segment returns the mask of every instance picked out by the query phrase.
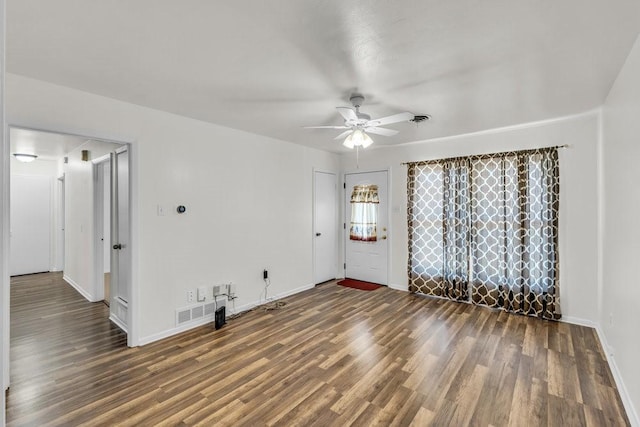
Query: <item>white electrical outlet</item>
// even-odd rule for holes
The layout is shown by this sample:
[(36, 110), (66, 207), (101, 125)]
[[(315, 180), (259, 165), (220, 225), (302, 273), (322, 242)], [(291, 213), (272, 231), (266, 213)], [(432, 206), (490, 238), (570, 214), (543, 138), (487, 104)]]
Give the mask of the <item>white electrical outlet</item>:
[(212, 293), (214, 297), (216, 296), (221, 295), (221, 290), (219, 285), (214, 285), (212, 288)]
[(190, 303), (195, 301), (195, 292), (192, 290), (188, 290), (187, 293), (187, 301), (190, 302)]

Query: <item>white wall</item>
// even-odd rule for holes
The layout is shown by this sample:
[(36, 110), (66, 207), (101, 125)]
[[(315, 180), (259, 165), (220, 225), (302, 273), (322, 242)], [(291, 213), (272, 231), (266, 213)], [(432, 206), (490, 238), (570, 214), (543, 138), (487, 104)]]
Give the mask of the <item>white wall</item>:
[(28, 163), (20, 162), (11, 155), (10, 164), (10, 171), (11, 175), (28, 175), (47, 176), (51, 178), (51, 216), (50, 223), (51, 227), (50, 234), (50, 256), (51, 264), (49, 268), (50, 271), (60, 271), (64, 268), (61, 262), (62, 258), (58, 253), (61, 236), (59, 230), (60, 213), (59, 209), (61, 193), (61, 189), (57, 179), (59, 175), (58, 168), (58, 162), (55, 160), (49, 160), (37, 159)]
[(100, 157), (120, 146), (119, 145), (100, 141), (89, 141), (67, 154), (68, 163), (63, 165), (65, 177), (65, 253), (64, 278), (90, 301), (97, 301), (102, 299), (101, 292), (97, 289), (98, 285), (95, 281), (94, 266), (95, 262), (94, 255), (95, 250), (94, 241), (94, 188), (95, 180), (92, 161), (82, 161), (81, 150), (90, 150), (90, 159)]
[[(186, 291), (202, 285), (232, 281), (237, 287), (237, 307), (257, 302), (263, 289), (262, 269), (269, 268), (271, 280), (270, 295), (284, 294), (312, 284), (312, 171), (314, 167), (338, 172), (340, 159), (337, 155), (275, 140), (54, 85), (44, 82), (7, 74), (7, 121), (14, 125), (132, 142), (137, 159), (133, 166), (138, 172), (138, 247), (133, 249), (138, 260), (138, 268), (133, 274), (138, 288), (140, 341), (145, 342), (171, 332), (175, 325), (175, 308), (187, 306)], [(187, 207), (186, 214), (178, 215), (174, 210), (180, 203)], [(159, 203), (166, 208), (166, 216), (156, 215)]]
[(639, 37), (606, 100), (603, 110), (604, 197), (602, 208), (604, 212), (603, 247), (602, 313), (599, 321), (612, 357), (614, 369), (618, 370), (628, 393), (633, 409), (627, 406), (627, 411), (639, 426), (638, 412), (640, 405), (640, 340), (638, 335), (640, 290), (638, 267), (640, 259), (640, 190), (637, 186), (640, 182), (640, 41)]
[[(494, 131), (392, 147), (377, 146), (360, 152), (359, 170), (364, 171), (390, 167), (391, 229), (390, 241), (391, 257), (390, 285), (400, 289), (407, 289), (407, 244), (408, 240), (406, 214), (406, 167), (400, 164), (404, 162), (443, 158), (464, 155), (499, 152), (548, 146), (569, 144), (570, 148), (559, 150), (561, 179), (560, 212), (560, 290), (563, 315), (564, 319), (582, 322), (595, 322), (597, 318), (597, 199), (595, 193), (597, 182), (597, 170), (598, 114), (595, 112), (573, 117)], [(343, 157), (343, 170), (350, 171), (356, 170), (355, 152)], [(421, 126), (430, 126), (428, 122)], [(376, 141), (384, 139), (379, 136)]]

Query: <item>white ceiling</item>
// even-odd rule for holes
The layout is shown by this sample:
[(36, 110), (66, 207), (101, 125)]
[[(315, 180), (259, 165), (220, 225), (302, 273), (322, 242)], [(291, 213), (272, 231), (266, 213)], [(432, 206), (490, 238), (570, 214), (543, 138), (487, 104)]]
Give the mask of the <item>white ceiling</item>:
[(88, 142), (88, 138), (76, 136), (31, 130), (11, 127), (9, 136), (11, 153), (36, 154), (40, 160), (56, 160), (62, 158), (70, 152)]
[(341, 131), (301, 129), (308, 125), (339, 125), (343, 122), (334, 107), (347, 105), (350, 92), (361, 91), (367, 98), (361, 110), (376, 118), (407, 110), (417, 114), (431, 114), (434, 119), (421, 125), (403, 123), (387, 126), (402, 131), (395, 137), (374, 136), (375, 144), (395, 144), (466, 133), (583, 112), (602, 104), (640, 29), (640, 0), (500, 0), (280, 0), (276, 1), (140, 0), (81, 1), (75, 0), (7, 0), (7, 71), (14, 73), (291, 142), (334, 151), (343, 150), (332, 138)]

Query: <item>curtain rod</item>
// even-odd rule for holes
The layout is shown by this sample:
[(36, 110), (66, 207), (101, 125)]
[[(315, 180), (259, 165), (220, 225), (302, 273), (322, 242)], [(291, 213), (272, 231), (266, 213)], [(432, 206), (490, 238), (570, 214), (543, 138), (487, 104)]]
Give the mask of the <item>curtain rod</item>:
[(440, 160), (444, 160), (464, 157), (485, 156), (491, 155), (495, 155), (507, 153), (513, 153), (531, 151), (553, 148), (559, 149), (566, 148), (570, 148), (570, 144), (563, 144), (563, 145), (543, 147), (538, 148), (534, 149), (527, 149), (521, 150), (509, 151), (498, 153), (493, 153), (477, 154), (465, 156), (460, 156), (447, 158), (427, 160), (408, 162), (404, 162), (400, 165), (406, 165), (414, 163), (431, 162)]

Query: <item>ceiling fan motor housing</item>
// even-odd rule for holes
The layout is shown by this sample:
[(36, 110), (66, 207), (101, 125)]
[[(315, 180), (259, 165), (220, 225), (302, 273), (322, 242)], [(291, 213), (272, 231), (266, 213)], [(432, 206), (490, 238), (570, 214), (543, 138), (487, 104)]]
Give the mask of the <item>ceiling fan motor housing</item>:
[(352, 104), (356, 109), (360, 107), (364, 102), (364, 96), (360, 94), (352, 94), (350, 98), (350, 101)]
[(371, 121), (371, 116), (367, 114), (359, 112), (359, 109), (364, 102), (365, 99), (363, 95), (357, 93), (351, 94), (350, 101), (355, 109), (356, 117), (357, 115), (358, 120), (350, 123), (350, 125), (356, 126), (361, 125), (365, 125), (370, 119)]
[(364, 122), (362, 124), (371, 120), (371, 116), (367, 114), (363, 113), (362, 113), (358, 111), (356, 114), (360, 122)]

